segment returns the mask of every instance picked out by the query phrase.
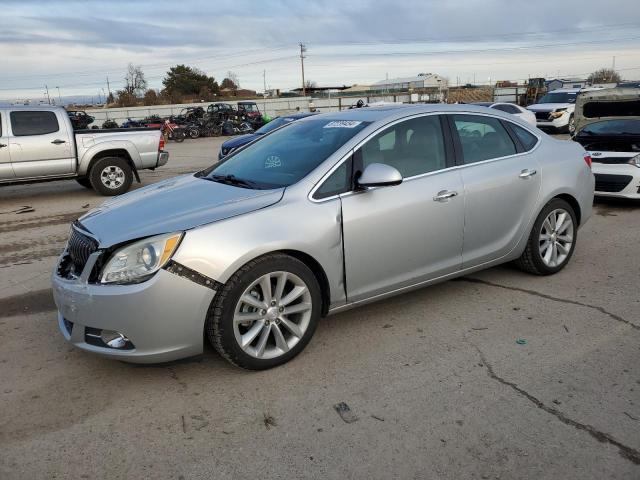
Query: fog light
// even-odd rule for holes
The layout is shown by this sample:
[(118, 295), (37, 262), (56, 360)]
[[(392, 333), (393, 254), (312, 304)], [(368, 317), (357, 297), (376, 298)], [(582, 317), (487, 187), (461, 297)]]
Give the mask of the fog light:
[(108, 346), (115, 349), (127, 349), (131, 348), (131, 343), (128, 338), (119, 332), (106, 330), (102, 330), (101, 334), (101, 338), (104, 343)]

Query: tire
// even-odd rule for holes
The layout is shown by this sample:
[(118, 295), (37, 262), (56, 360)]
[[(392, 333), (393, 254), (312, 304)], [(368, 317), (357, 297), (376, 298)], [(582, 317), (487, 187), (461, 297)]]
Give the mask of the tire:
[(81, 178), (76, 178), (77, 183), (84, 187), (88, 189), (92, 189), (93, 187), (89, 178), (87, 177), (83, 177)]
[[(535, 222), (523, 253), (515, 263), (522, 271), (537, 275), (549, 275), (554, 274), (563, 269), (569, 262), (574, 252), (577, 239), (578, 224), (574, 210), (566, 201), (558, 198), (552, 200), (542, 209)], [(557, 219), (561, 218), (557, 212), (565, 213), (558, 233), (548, 234), (549, 227), (553, 227), (553, 223), (546, 223), (547, 219), (553, 212)], [(556, 263), (553, 262), (554, 248), (556, 252)], [(571, 224), (564, 227), (569, 219)], [(566, 240), (570, 237), (570, 245)], [(542, 238), (545, 234), (549, 238)], [(556, 242), (557, 247), (551, 242)]]
[(173, 139), (176, 143), (180, 143), (184, 141), (186, 136), (184, 130), (180, 129), (175, 129), (173, 132)]
[(575, 123), (574, 116), (575, 115), (571, 114), (566, 128), (566, 133), (568, 133), (572, 138), (575, 134)]
[(196, 128), (191, 128), (188, 133), (190, 138), (193, 139), (197, 139), (200, 135), (200, 130)]
[[(211, 343), (221, 356), (238, 367), (253, 370), (264, 370), (284, 364), (303, 350), (313, 335), (321, 314), (321, 294), (318, 282), (311, 270), (301, 261), (284, 254), (269, 254), (249, 262), (235, 273), (215, 296), (209, 309), (205, 325), (205, 331)], [(271, 278), (269, 282), (270, 290), (269, 295), (273, 295), (273, 302), (264, 304), (268, 309), (260, 305), (264, 299), (263, 280), (268, 274)], [(300, 290), (304, 286), (307, 290), (303, 293), (287, 303), (288, 295), (296, 288)], [(283, 293), (278, 296), (278, 287), (282, 274), (286, 274)], [(244, 322), (238, 322), (233, 318), (244, 315), (249, 319)], [(250, 339), (243, 348), (240, 343), (243, 335)], [(241, 299), (249, 297), (256, 306), (251, 306)], [(286, 309), (297, 309), (301, 311), (287, 315)], [(260, 354), (260, 346), (264, 336), (266, 340)], [(286, 348), (279, 347), (284, 344)]]
[(131, 167), (126, 159), (119, 157), (104, 157), (96, 161), (89, 172), (89, 179), (92, 186), (99, 194), (106, 196), (113, 196), (122, 194), (128, 191), (133, 181), (133, 173)]

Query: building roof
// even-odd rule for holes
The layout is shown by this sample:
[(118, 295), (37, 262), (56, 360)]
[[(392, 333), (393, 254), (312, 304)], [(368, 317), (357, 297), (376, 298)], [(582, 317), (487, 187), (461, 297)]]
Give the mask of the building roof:
[(433, 77), (440, 77), (439, 75), (431, 73), (425, 73), (427, 74), (422, 74), (412, 77), (405, 77), (391, 78), (379, 81), (374, 83), (373, 85), (384, 85), (391, 84), (404, 83), (421, 82)]

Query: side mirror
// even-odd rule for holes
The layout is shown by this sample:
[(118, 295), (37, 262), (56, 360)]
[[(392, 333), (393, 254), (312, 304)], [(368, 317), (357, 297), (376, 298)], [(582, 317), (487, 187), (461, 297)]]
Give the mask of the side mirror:
[(361, 175), (357, 180), (357, 185), (362, 188), (393, 186), (402, 183), (403, 178), (398, 170), (388, 165), (379, 163), (372, 163), (366, 167)]

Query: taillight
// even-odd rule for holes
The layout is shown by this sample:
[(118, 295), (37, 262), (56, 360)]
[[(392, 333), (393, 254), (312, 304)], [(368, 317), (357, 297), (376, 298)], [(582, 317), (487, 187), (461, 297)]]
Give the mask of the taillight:
[(591, 157), (587, 152), (584, 156), (584, 160), (588, 167), (591, 169), (592, 165), (592, 159)]
[(164, 150), (165, 145), (165, 141), (163, 133), (162, 135), (161, 133), (160, 137), (158, 149), (160, 151)]

